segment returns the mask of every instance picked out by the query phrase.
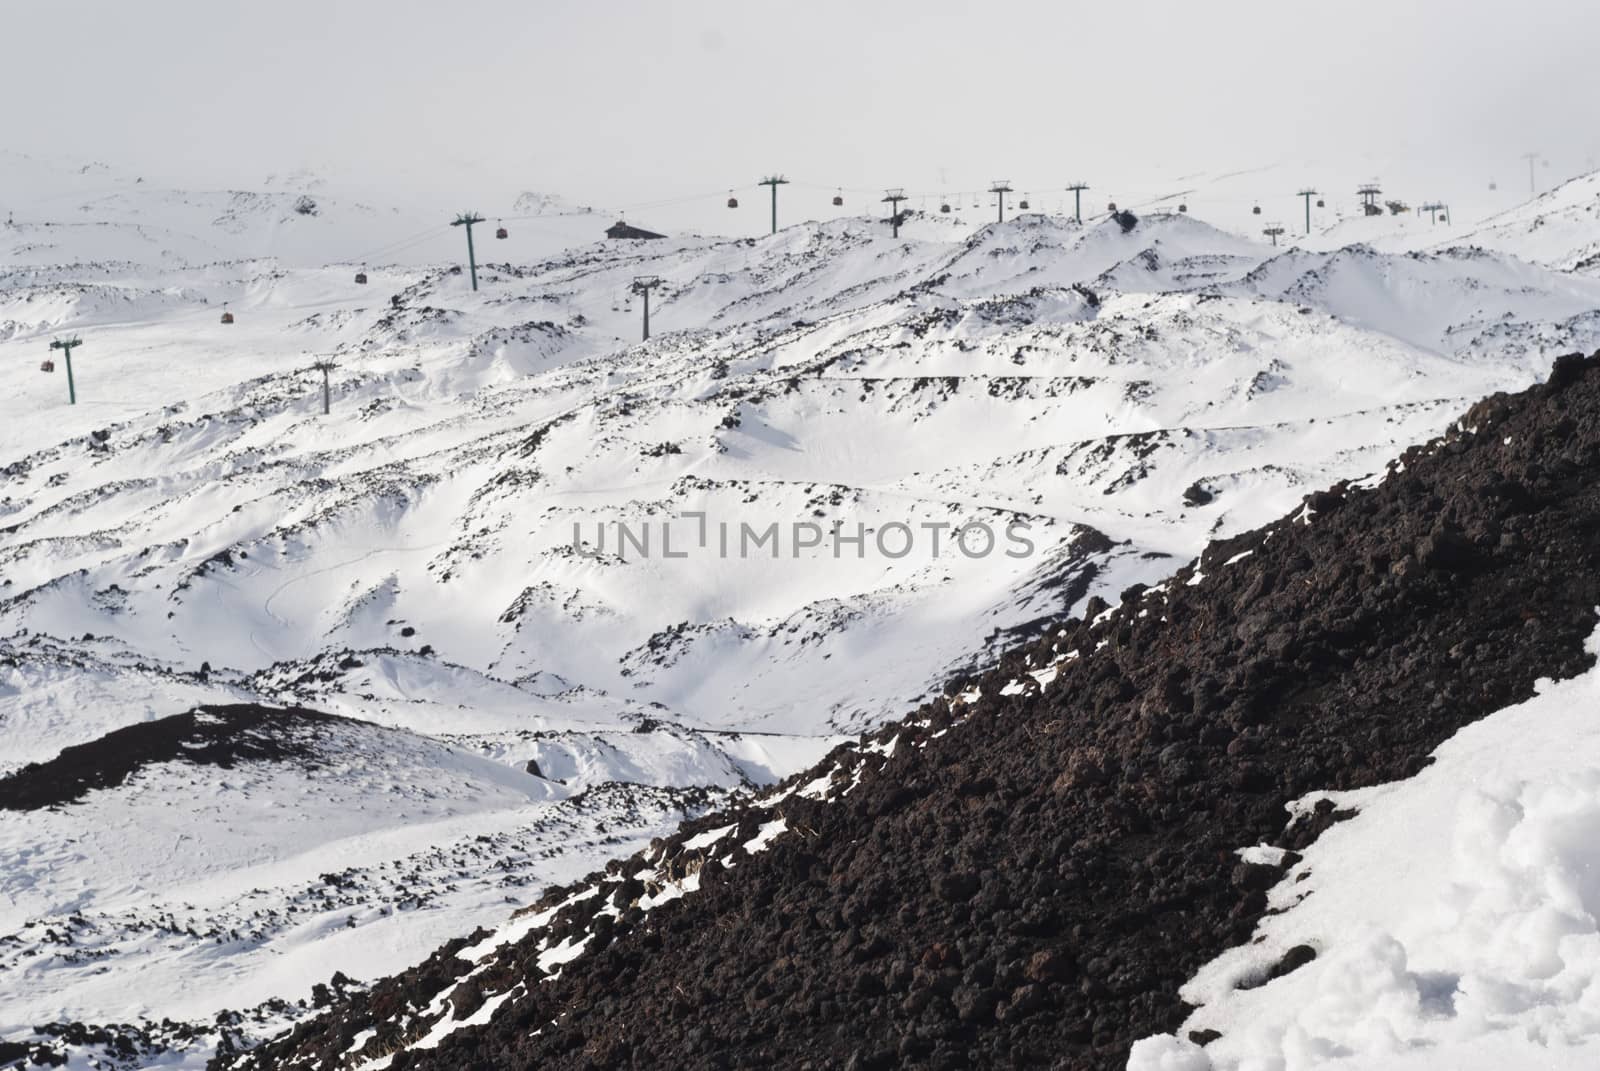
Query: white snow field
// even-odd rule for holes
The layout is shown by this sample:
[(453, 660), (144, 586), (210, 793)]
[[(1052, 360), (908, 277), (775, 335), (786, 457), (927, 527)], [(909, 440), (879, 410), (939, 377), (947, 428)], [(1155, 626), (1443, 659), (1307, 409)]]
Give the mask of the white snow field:
[[(915, 215), (897, 240), (877, 220), (843, 216), (761, 237), (596, 241), (614, 217), (529, 193), (502, 207), (512, 241), (478, 227), (479, 291), (472, 292), (447, 213), (369, 207), (295, 175), (253, 192), (197, 193), (0, 155), (18, 210), (0, 233), (0, 779), (73, 747), (211, 703), (295, 704), (358, 720), (320, 743), (326, 762), (157, 763), (56, 810), (0, 811), (0, 1040), (30, 1038), (41, 1023), (209, 1022), (224, 1009), (255, 1012), (229, 1029), (270, 1031), (337, 970), (361, 979), (393, 971), (709, 806), (726, 793), (774, 783), (1087, 601), (1166, 576), (1206, 542), (1282, 515), (1308, 490), (1369, 475), (1485, 394), (1534, 382), (1558, 353), (1600, 347), (1600, 277), (1585, 257), (1596, 236), (1584, 179), (1483, 223), (1470, 245), (1439, 244), (1443, 229), (1333, 209), (1305, 247), (1275, 247), (1200, 218), (1208, 179), (1188, 188), (1189, 212), (1138, 210), (1137, 225), (1032, 212), (1000, 224)], [(41, 373), (50, 340), (75, 334), (76, 406), (68, 406), (64, 367)], [(166, 1035), (164, 1060), (202, 1062), (215, 1039)], [(656, 275), (649, 342), (640, 342), (639, 275)], [(323, 416), (318, 359), (332, 359), (330, 415)]]
[[(1315, 794), (1293, 805), (1297, 814), (1324, 798), (1357, 815), (1325, 831), (1270, 894), (1270, 908), (1253, 941), (1214, 960), (1182, 992), (1199, 1007), (1178, 1035), (1138, 1042), (1127, 1065), (1131, 1071), (1297, 1071), (1365, 1068), (1495, 1070), (1506, 1068), (1590, 1069), (1600, 1064), (1600, 720), (1599, 667), (1574, 680), (1541, 683), (1538, 696), (1466, 727), (1436, 750), (1432, 766), (1406, 781), (1351, 792)], [(1281, 977), (1253, 987), (1290, 947), (1314, 949), (1317, 958)], [(1210, 1029), (1223, 1035), (1202, 1049), (1186, 1039), (1188, 1031)], [(1600, 655), (1600, 633), (1589, 648)]]
[[(330, 972), (316, 962), (344, 945), (337, 958), (365, 960), (361, 947), (396, 941), (423, 955), (426, 942), (454, 935), (438, 930), (444, 911), (405, 913), (435, 894), (425, 869), (444, 867), (439, 848), (477, 836), (518, 831), (537, 802), (571, 800), (570, 790), (505, 766), (409, 734), (353, 722), (336, 728), (318, 745), (316, 766), (253, 762), (228, 769), (172, 761), (143, 770), (118, 789), (93, 792), (76, 805), (7, 814), (1, 834), (9, 863), (0, 879), (0, 931), (28, 933), (35, 918), (52, 918), (53, 933), (39, 940), (54, 953), (38, 956), (31, 941), (7, 947), (0, 960), (9, 976), (6, 1022), (44, 1022), (61, 1013), (61, 992), (100, 1003), (115, 1020), (138, 1015), (149, 996), (130, 986), (128, 976), (101, 963), (147, 957), (161, 964), (162, 1004), (185, 1018), (208, 1018), (225, 1006), (251, 1007), (274, 995), (273, 979), (313, 968), (318, 981)], [(354, 902), (358, 880), (329, 881), (327, 875), (388, 866), (400, 858), (415, 870), (393, 873), (394, 894)], [(561, 834), (580, 841), (588, 831), (568, 825)], [(170, 941), (170, 931), (201, 940)], [(286, 904), (281, 895), (292, 888), (299, 895)], [(567, 809), (545, 805), (552, 819)]]

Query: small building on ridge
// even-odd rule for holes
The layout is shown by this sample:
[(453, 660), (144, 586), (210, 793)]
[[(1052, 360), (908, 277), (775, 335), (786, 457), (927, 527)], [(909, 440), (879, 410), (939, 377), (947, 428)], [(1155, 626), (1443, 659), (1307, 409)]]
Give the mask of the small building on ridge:
[(664, 235), (632, 226), (623, 221), (619, 221), (606, 230), (606, 238), (611, 239), (657, 239), (664, 238)]

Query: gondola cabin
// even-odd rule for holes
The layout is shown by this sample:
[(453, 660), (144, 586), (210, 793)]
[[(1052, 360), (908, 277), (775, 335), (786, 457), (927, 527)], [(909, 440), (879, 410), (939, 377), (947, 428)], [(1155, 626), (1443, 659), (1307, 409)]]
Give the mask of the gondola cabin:
[(503, 227), (496, 228), (495, 237), (502, 240), (509, 238), (508, 230)]
[(354, 280), (355, 284), (364, 285), (368, 283), (368, 277), (366, 273), (362, 272), (355, 273)]
[(47, 373), (53, 373), (55, 369), (55, 365), (53, 360), (47, 359), (40, 363), (40, 371)]

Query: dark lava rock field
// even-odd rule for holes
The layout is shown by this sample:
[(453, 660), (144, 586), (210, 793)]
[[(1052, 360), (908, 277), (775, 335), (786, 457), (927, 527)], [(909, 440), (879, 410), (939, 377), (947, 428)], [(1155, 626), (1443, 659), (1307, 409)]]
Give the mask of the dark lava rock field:
[[(896, 746), (850, 757), (855, 788), (821, 800), (794, 793), (775, 805), (788, 831), (732, 867), (699, 861), (699, 891), (642, 912), (630, 874), (693, 854), (682, 844), (697, 832), (732, 824), (744, 840), (772, 813), (755, 808), (710, 816), (608, 871), (617, 894), (568, 902), (545, 930), (504, 946), (452, 995), (458, 1020), (479, 1009), (488, 995), (512, 992), (486, 1023), (454, 1030), (435, 1047), (412, 1050), (417, 1010), (471, 969), (454, 942), (416, 969), (349, 996), (284, 1038), (216, 1066), (340, 1068), (395, 1050), (391, 1071), (535, 1068), (1122, 1068), (1134, 1040), (1182, 1024), (1179, 988), (1206, 960), (1250, 938), (1281, 869), (1241, 863), (1235, 849), (1262, 842), (1299, 850), (1341, 816), (1328, 808), (1288, 829), (1286, 804), (1314, 790), (1363, 787), (1417, 773), (1437, 745), (1467, 723), (1532, 696), (1535, 680), (1585, 671), (1600, 591), (1600, 356), (1562, 358), (1545, 386), (1480, 402), (1442, 439), (1406, 452), (1376, 487), (1342, 485), (1311, 495), (1291, 517), (1208, 548), (1198, 562), (1155, 590), (1129, 589), (1118, 608), (1062, 624), (873, 739)], [(533, 942), (588, 934), (584, 954), (542, 981)], [(1059, 674), (1041, 688), (1028, 675), (1059, 662)], [(549, 891), (544, 906), (563, 904), (578, 887)]]

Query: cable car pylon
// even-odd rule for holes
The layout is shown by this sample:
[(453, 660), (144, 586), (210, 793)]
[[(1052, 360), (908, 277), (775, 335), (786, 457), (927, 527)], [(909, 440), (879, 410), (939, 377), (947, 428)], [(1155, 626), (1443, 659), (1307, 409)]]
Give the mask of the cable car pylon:
[(64, 356), (69, 388), (69, 404), (76, 405), (75, 386), (71, 362), (71, 353), (73, 349), (82, 345), (82, 340), (75, 335), (68, 338), (51, 341), (49, 348), (53, 350), (61, 350)]
[(779, 185), (788, 184), (789, 180), (781, 175), (774, 174), (761, 179), (758, 185), (765, 185), (771, 187), (771, 233), (775, 235), (777, 228), (777, 213), (776, 209), (777, 201), (777, 189)]
[(648, 341), (650, 334), (649, 310), (650, 292), (663, 284), (659, 276), (653, 275), (641, 275), (634, 278), (630, 288), (633, 292), (641, 294), (643, 298), (643, 322), (642, 341)]
[(472, 232), (471, 228), (474, 224), (483, 222), (485, 218), (474, 212), (460, 213), (452, 222), (450, 226), (465, 226), (466, 230), (469, 259), (469, 271), (471, 283), (471, 289), (475, 292), (478, 288)]
[(1012, 188), (1008, 180), (994, 180), (988, 192), (996, 194), (998, 199), (998, 209), (997, 222), (1004, 222), (1004, 202), (1005, 194), (1011, 192)]
[(331, 358), (322, 358), (312, 363), (312, 368), (322, 374), (322, 409), (323, 415), (329, 415), (331, 406), (331, 396), (330, 373), (338, 367)]
[(892, 188), (886, 190), (882, 202), (891, 204), (891, 215), (889, 220), (892, 228), (892, 237), (897, 238), (901, 220), (898, 208), (898, 204), (906, 199), (903, 188)]
[(1300, 190), (1297, 195), (1303, 198), (1305, 203), (1305, 234), (1309, 236), (1311, 229), (1311, 219), (1310, 215), (1311, 207), (1311, 199), (1319, 193), (1314, 189), (1308, 187)]
[(1089, 188), (1088, 184), (1078, 181), (1066, 187), (1066, 190), (1075, 194), (1075, 221), (1081, 225), (1081, 193)]

